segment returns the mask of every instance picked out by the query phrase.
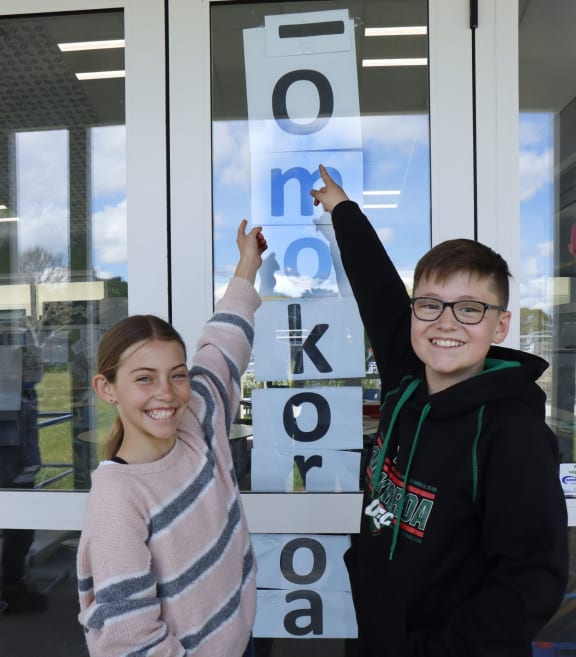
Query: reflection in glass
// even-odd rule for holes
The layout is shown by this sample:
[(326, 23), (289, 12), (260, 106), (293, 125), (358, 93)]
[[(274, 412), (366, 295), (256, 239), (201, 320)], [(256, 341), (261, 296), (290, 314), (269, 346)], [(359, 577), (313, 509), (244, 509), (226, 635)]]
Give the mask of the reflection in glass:
[[(532, 0), (520, 3), (519, 44), (519, 87), (521, 258), (520, 284), (521, 298), (521, 347), (546, 359), (551, 365), (539, 382), (548, 396), (547, 419), (558, 438), (562, 463), (561, 472), (565, 493), (570, 496), (576, 495), (575, 472), (576, 328), (576, 188), (574, 184), (576, 169), (576, 52), (573, 45), (573, 27), (576, 23), (576, 4), (559, 0)], [(556, 614), (538, 636), (540, 654), (568, 654), (573, 651), (576, 640), (576, 620), (572, 576), (565, 600)], [(576, 570), (574, 561), (575, 531), (569, 528), (571, 576)]]
[[(576, 152), (576, 79), (573, 72), (576, 61), (571, 28), (576, 20), (576, 8), (573, 4), (559, 1), (534, 0), (521, 4), (519, 32), (521, 233), (522, 265), (520, 274), (521, 294), (521, 347), (545, 358), (551, 365), (540, 381), (548, 397), (548, 422), (559, 438), (562, 462), (574, 463), (574, 446), (576, 383), (576, 322), (574, 277), (576, 273), (576, 201), (574, 179)], [(548, 34), (554, 34), (554, 49), (549, 46)]]
[[(87, 657), (84, 634), (77, 620), (78, 604), (75, 564), (78, 532), (35, 530), (0, 530), (0, 549), (4, 563), (15, 562), (18, 557), (16, 551), (18, 547), (26, 549), (28, 556), (28, 566), (26, 578), (16, 583), (4, 581), (0, 591), (1, 653), (11, 657), (25, 657), (41, 654), (45, 657), (61, 657), (67, 655), (78, 657)], [(32, 622), (34, 630), (30, 631)]]
[[(99, 446), (110, 423), (105, 411), (96, 406), (91, 389), (92, 366), (99, 337), (113, 322), (127, 314), (124, 104), (124, 78), (110, 77), (82, 81), (78, 74), (90, 71), (116, 71), (124, 69), (124, 48), (90, 49), (89, 42), (123, 38), (123, 11), (118, 11), (10, 18), (0, 20), (3, 38), (0, 73), (6, 93), (0, 111), (0, 360), (4, 366), (0, 381), (0, 488), (88, 488), (90, 471), (98, 460)], [(69, 44), (88, 43), (82, 51)]]

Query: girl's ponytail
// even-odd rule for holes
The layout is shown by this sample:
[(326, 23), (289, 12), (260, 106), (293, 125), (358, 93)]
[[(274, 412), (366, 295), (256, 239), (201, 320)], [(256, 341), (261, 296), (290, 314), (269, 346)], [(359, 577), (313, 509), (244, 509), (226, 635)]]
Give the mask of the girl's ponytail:
[(124, 432), (123, 425), (121, 419), (117, 416), (114, 421), (111, 429), (104, 446), (104, 454), (103, 452), (104, 459), (109, 460), (113, 458), (118, 452), (122, 443)]

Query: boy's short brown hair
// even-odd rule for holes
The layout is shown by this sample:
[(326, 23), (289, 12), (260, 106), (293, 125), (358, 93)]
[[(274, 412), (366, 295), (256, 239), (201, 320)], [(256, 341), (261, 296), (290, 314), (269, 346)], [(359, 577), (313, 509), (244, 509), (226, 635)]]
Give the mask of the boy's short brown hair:
[(474, 240), (460, 238), (442, 242), (431, 249), (418, 261), (414, 273), (413, 289), (416, 290), (418, 283), (425, 278), (431, 279), (443, 282), (453, 274), (465, 272), (484, 278), (491, 278), (497, 295), (499, 304), (506, 308), (509, 300), (509, 279), (511, 275), (506, 261), (497, 253), (487, 246)]

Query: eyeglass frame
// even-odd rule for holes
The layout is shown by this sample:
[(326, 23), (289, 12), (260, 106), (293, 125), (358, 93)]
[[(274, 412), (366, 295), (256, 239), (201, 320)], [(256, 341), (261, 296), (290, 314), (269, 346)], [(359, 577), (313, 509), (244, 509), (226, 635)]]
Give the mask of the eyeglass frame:
[[(465, 299), (449, 302), (443, 301), (434, 297), (424, 296), (410, 298), (410, 302), (413, 314), (419, 321), (432, 322), (439, 320), (448, 306), (451, 310), (453, 315), (457, 322), (463, 325), (473, 326), (481, 323), (485, 317), (488, 310), (495, 310), (503, 312), (507, 309), (503, 306), (491, 304), (473, 299)], [(474, 322), (465, 322), (458, 318), (454, 306), (463, 303), (471, 303), (469, 302), (480, 304), (483, 308), (483, 313), (479, 320)], [(424, 319), (418, 316), (414, 307), (414, 302), (422, 299), (429, 299), (443, 305), (442, 308), (437, 317), (430, 319)]]

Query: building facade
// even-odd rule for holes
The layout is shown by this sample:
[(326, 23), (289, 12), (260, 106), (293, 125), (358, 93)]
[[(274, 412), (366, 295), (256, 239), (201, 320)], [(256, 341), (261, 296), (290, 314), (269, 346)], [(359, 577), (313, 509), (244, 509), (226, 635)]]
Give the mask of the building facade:
[[(75, 592), (74, 555), (90, 483), (112, 416), (94, 397), (90, 385), (98, 339), (111, 324), (130, 313), (154, 313), (172, 321), (191, 349), (234, 267), (236, 227), (242, 218), (263, 226), (270, 246), (256, 284), (262, 297), (252, 361), (243, 380), (243, 402), (230, 441), (259, 565), (259, 608), (255, 629), (257, 656), (355, 655), (356, 630), (342, 555), (358, 528), (361, 509), (360, 475), (363, 451), (373, 432), (378, 377), (333, 242), (329, 221), (312, 203), (308, 190), (318, 184), (317, 164), (325, 163), (369, 216), (409, 287), (415, 262), (432, 245), (455, 236), (479, 239), (504, 255), (512, 271), (512, 329), (506, 343), (545, 357), (551, 366), (540, 381), (548, 396), (547, 417), (559, 440), (570, 527), (576, 524), (576, 459), (574, 449), (576, 382), (576, 195), (576, 51), (573, 45), (576, 8), (570, 0), (323, 0), (268, 2), (189, 0), (0, 0), (0, 361), (0, 523), (3, 546), (16, 539), (28, 572), (47, 598), (47, 609), (33, 613), (0, 615), (0, 657), (85, 655)], [(536, 656), (576, 637), (570, 620), (547, 634)], [(284, 410), (291, 404), (300, 407), (288, 430)], [(316, 342), (307, 341), (311, 327), (329, 326)], [(321, 408), (330, 409), (328, 426), (319, 431)]]

